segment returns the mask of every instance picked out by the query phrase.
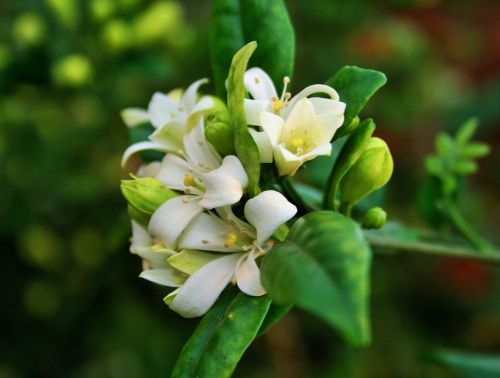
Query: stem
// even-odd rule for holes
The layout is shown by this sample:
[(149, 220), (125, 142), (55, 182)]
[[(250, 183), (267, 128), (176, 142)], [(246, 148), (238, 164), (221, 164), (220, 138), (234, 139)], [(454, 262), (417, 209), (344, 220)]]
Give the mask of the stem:
[(403, 252), (415, 252), (433, 255), (442, 255), (451, 257), (466, 258), (471, 258), (500, 263), (500, 253), (493, 253), (487, 254), (478, 252), (467, 248), (435, 244), (428, 242), (401, 242), (393, 240), (387, 240), (365, 234), (367, 240), (372, 247), (387, 248)]
[(347, 216), (347, 217), (351, 217), (352, 207), (353, 207), (352, 204), (346, 202), (342, 202), (344, 203), (341, 203), (339, 211), (343, 214)]
[(487, 240), (480, 236), (466, 220), (460, 211), (457, 206), (450, 201), (446, 201), (444, 210), (453, 224), (464, 236), (468, 240), (483, 253), (488, 253), (494, 251), (495, 247)]

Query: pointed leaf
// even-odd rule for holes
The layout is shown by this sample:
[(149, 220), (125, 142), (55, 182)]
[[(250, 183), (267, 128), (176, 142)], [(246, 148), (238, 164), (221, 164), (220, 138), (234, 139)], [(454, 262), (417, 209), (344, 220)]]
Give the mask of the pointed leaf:
[(335, 75), (325, 83), (334, 88), (338, 93), (341, 101), (346, 103), (346, 108), (343, 126), (336, 133), (341, 133), (344, 128), (351, 123), (355, 116), (359, 114), (373, 94), (385, 84), (387, 80), (385, 75), (381, 72), (369, 69), (366, 69), (354, 66), (345, 66), (338, 71)]
[(370, 339), (368, 314), (369, 270), (371, 258), (371, 252), (358, 225), (352, 220), (338, 213), (329, 211), (319, 211), (310, 213), (299, 219), (291, 229), (286, 241), (275, 247), (265, 255), (261, 268), (262, 283), (273, 300), (278, 304), (284, 305), (292, 303), (317, 315), (339, 330), (353, 345), (366, 345)]
[(235, 147), (237, 155), (245, 168), (249, 180), (248, 189), (251, 196), (257, 195), (260, 191), (259, 187), (260, 169), (258, 148), (248, 129), (246, 122), (246, 115), (244, 109), (245, 88), (243, 82), (243, 76), (250, 58), (257, 46), (256, 42), (250, 42), (234, 55), (229, 73), (228, 82), (228, 107), (232, 118), (235, 140)]
[(184, 347), (172, 373), (172, 378), (216, 377), (221, 378), (230, 377), (241, 357), (256, 336), (266, 315), (271, 302), (268, 296), (256, 297), (250, 297), (233, 288), (226, 291), (211, 310), (204, 316), (193, 334)]

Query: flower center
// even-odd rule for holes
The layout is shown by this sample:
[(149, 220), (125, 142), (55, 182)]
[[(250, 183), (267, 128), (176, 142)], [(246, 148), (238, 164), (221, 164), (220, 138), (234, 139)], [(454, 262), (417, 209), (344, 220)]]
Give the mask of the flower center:
[(232, 233), (227, 234), (226, 238), (224, 242), (224, 247), (229, 248), (231, 248), (235, 247), (236, 243), (237, 243), (238, 239), (237, 235), (235, 233), (231, 232)]

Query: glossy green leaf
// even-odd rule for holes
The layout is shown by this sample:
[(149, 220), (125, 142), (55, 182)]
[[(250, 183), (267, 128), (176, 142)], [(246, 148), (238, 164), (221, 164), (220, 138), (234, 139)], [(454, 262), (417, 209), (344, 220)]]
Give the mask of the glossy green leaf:
[(385, 75), (381, 72), (369, 69), (366, 69), (354, 66), (344, 66), (331, 78), (325, 83), (334, 88), (339, 94), (341, 101), (346, 103), (345, 117), (343, 126), (336, 132), (341, 133), (343, 128), (350, 124), (354, 117), (358, 115), (375, 92), (383, 86), (387, 80)]
[(268, 72), (276, 84), (281, 85), (283, 76), (292, 76), (295, 50), (295, 38), (293, 30), (284, 2), (280, 0), (214, 0), (209, 36), (212, 65), (217, 95), (221, 98), (225, 98), (226, 89), (225, 84), (232, 57), (244, 44), (255, 40), (260, 46), (253, 59), (253, 66), (258, 66)]
[(249, 179), (248, 190), (251, 196), (255, 196), (260, 192), (259, 185), (260, 171), (259, 154), (257, 146), (248, 129), (246, 122), (246, 115), (244, 109), (245, 88), (243, 82), (243, 76), (246, 70), (249, 59), (257, 46), (257, 42), (250, 42), (235, 54), (232, 61), (228, 79), (228, 106), (231, 116), (233, 125), (235, 141), (235, 150), (247, 173)]
[(284, 305), (279, 305), (272, 303), (259, 331), (259, 336), (265, 333), (276, 324), (284, 318), (292, 308), (294, 304)]
[(265, 255), (261, 268), (262, 283), (273, 300), (278, 304), (284, 305), (292, 303), (317, 315), (337, 329), (354, 345), (366, 345), (370, 339), (370, 334), (368, 314), (369, 272), (371, 257), (371, 252), (358, 225), (352, 220), (336, 212), (328, 211), (320, 211), (310, 213), (299, 219), (292, 227), (286, 241), (278, 245)]
[(262, 67), (272, 78), (278, 89), (283, 85), (283, 78), (286, 76), (292, 77), (293, 72), (295, 49), (295, 37), (292, 25), (290, 21), (286, 7), (283, 0), (240, 0), (241, 14), (242, 18), (243, 32), (246, 42), (254, 40), (258, 43), (259, 47), (252, 59), (252, 66)]
[(426, 357), (430, 360), (434, 362), (447, 367), (461, 377), (466, 378), (496, 378), (500, 377), (500, 355), (490, 355), (464, 352), (445, 349), (436, 349), (426, 354)]
[(217, 96), (223, 99), (226, 97), (226, 89), (225, 85), (232, 57), (245, 42), (241, 25), (240, 10), (240, 0), (214, 0), (213, 4), (211, 20), (209, 32), (209, 40), (212, 68)]
[(340, 154), (336, 161), (329, 178), (327, 186), (328, 190), (325, 199), (325, 208), (330, 209), (335, 209), (335, 200), (340, 181), (348, 171), (356, 162), (360, 158), (367, 146), (371, 136), (374, 131), (376, 126), (372, 119), (368, 119), (363, 121), (349, 137), (347, 141), (344, 145)]
[(216, 377), (221, 378), (230, 377), (241, 357), (256, 336), (268, 311), (271, 302), (268, 296), (258, 297), (250, 297), (233, 288), (226, 291), (211, 310), (203, 317), (195, 331), (183, 348), (172, 374), (172, 378)]

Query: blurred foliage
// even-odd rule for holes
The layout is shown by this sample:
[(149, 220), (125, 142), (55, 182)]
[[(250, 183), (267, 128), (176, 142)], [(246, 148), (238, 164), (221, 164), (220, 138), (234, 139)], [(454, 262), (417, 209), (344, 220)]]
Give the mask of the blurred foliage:
[[(5, 0), (0, 3), (0, 238), (3, 272), (0, 278), (3, 298), (0, 377), (64, 376), (77, 377), (160, 377), (168, 372), (197, 321), (185, 320), (170, 312), (146, 284), (141, 283), (136, 259), (127, 253), (129, 229), (126, 207), (119, 192), (121, 154), (129, 142), (118, 112), (127, 106), (145, 106), (154, 91), (165, 91), (211, 75), (207, 47), (209, 2), (168, 0)], [(500, 223), (498, 208), (500, 96), (498, 21), (500, 10), (495, 0), (467, 1), (422, 0), (358, 1), (287, 1), (296, 33), (297, 51), (293, 88), (295, 92), (312, 82), (323, 82), (345, 64), (370, 67), (387, 73), (388, 83), (366, 108), (378, 121), (376, 134), (388, 142), (394, 155), (395, 174), (384, 209), (410, 223), (420, 224), (414, 209), (419, 183), (424, 181), (423, 157), (432, 150), (432, 141), (438, 130), (451, 130), (473, 114), (480, 118), (479, 138), (492, 146), (492, 153), (482, 160), (481, 170), (472, 183), (462, 186), (465, 212), (482, 233), (495, 237)], [(295, 310), (252, 347), (234, 375), (240, 377), (395, 377), (447, 377), (446, 373), (418, 358), (424, 348), (437, 344), (465, 350), (500, 352), (500, 284), (498, 268), (467, 260), (410, 256), (398, 257), (377, 257), (373, 272), (373, 346), (362, 350), (350, 350), (323, 324)], [(333, 158), (315, 159), (301, 189), (315, 196), (314, 186), (323, 186), (343, 139), (337, 140)], [(374, 206), (367, 197), (358, 206), (366, 210)], [(381, 190), (371, 195), (384, 197)]]

